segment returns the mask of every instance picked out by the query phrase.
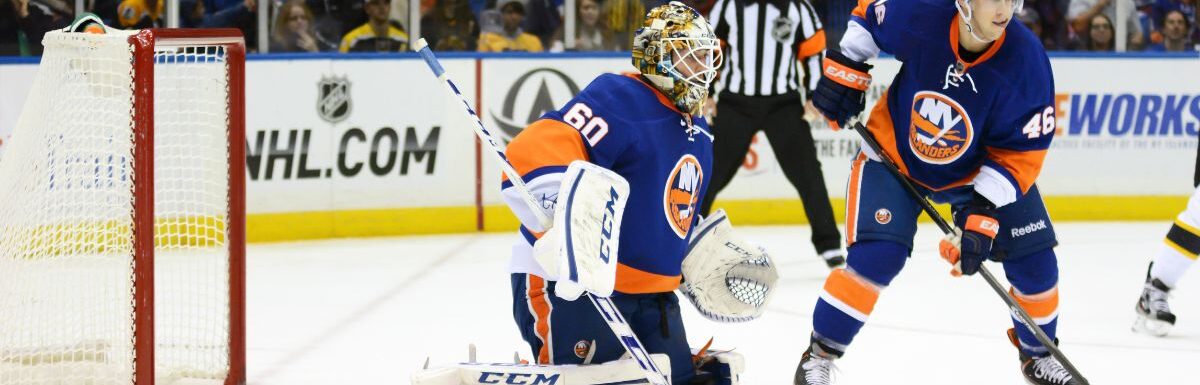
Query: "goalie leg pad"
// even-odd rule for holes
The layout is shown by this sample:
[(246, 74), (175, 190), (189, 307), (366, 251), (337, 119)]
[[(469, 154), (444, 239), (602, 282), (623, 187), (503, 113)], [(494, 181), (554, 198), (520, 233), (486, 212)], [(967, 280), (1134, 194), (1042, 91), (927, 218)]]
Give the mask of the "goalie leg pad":
[[(532, 385), (601, 385), (642, 383), (645, 379), (644, 375), (638, 368), (638, 364), (633, 359), (622, 359), (601, 364), (591, 365), (544, 365), (481, 363), (462, 363), (441, 367), (426, 369), (414, 373), (411, 378), (411, 385), (474, 385), (497, 384)], [(664, 371), (664, 375), (670, 376), (670, 359), (664, 354), (652, 354), (651, 359)]]

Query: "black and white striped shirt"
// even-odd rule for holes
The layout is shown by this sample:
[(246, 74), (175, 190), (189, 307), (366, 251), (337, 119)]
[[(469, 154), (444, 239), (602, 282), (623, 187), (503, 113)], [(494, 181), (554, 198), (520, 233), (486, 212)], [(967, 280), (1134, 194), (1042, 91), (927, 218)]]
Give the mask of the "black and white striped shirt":
[(725, 90), (745, 96), (763, 96), (778, 95), (797, 91), (806, 96), (815, 86), (819, 78), (825, 45), (825, 33), (815, 10), (808, 0), (718, 0), (708, 20), (714, 25), (717, 37), (723, 41), (725, 62), (721, 70), (717, 90)]

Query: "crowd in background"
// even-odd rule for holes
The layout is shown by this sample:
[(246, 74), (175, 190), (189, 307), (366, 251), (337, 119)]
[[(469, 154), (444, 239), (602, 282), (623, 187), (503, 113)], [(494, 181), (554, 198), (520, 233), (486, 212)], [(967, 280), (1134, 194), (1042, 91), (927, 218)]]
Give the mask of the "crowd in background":
[[(641, 14), (667, 0), (575, 0), (575, 36), (573, 44), (567, 44), (564, 31), (565, 0), (419, 0), (419, 9), (410, 9), (409, 0), (179, 0), (181, 27), (231, 27), (243, 30), (250, 51), (258, 51), (257, 1), (270, 2), (269, 52), (398, 52), (408, 50), (411, 38), (407, 24), (412, 12), (419, 12), (419, 32), (435, 50), (492, 52), (619, 51), (629, 50), (633, 32), (640, 26)], [(1200, 28), (1197, 24), (1197, 4), (1200, 0), (1025, 0), (1024, 7), (1015, 17), (1039, 36), (1048, 50), (1067, 51), (1115, 51), (1121, 38), (1127, 51), (1195, 52), (1200, 44)], [(74, 0), (0, 0), (0, 56), (41, 54), (40, 40), (46, 31), (67, 26), (74, 19)], [(127, 29), (164, 26), (164, 0), (85, 0), (84, 9), (99, 16), (109, 25)], [(840, 37), (856, 0), (811, 0), (825, 22), (828, 38), (835, 43)], [(716, 0), (686, 0), (691, 5), (706, 14)], [(1124, 10), (1125, 20), (1116, 20), (1118, 6)], [(1125, 36), (1117, 36), (1118, 23), (1124, 24)]]

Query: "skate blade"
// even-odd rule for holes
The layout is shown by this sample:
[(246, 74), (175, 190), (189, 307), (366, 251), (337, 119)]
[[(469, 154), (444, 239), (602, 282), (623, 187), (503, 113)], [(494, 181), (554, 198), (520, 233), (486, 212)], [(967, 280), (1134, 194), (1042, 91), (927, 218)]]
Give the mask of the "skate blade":
[(1161, 337), (1166, 336), (1169, 332), (1173, 325), (1168, 322), (1150, 319), (1139, 314), (1132, 328), (1133, 331), (1154, 336)]

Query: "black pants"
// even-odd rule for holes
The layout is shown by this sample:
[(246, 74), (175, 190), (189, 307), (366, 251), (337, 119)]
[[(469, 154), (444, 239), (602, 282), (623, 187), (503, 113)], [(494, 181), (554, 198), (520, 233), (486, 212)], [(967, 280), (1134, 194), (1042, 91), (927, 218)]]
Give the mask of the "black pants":
[(812, 229), (812, 243), (818, 253), (841, 247), (841, 236), (835, 222), (820, 163), (817, 157), (810, 126), (803, 116), (804, 110), (801, 98), (796, 92), (782, 95), (752, 97), (723, 92), (720, 96), (713, 124), (714, 146), (713, 177), (701, 209), (702, 215), (708, 215), (716, 196), (732, 179), (743, 162), (753, 137), (760, 129), (764, 131), (779, 163), (788, 180), (797, 190)]

